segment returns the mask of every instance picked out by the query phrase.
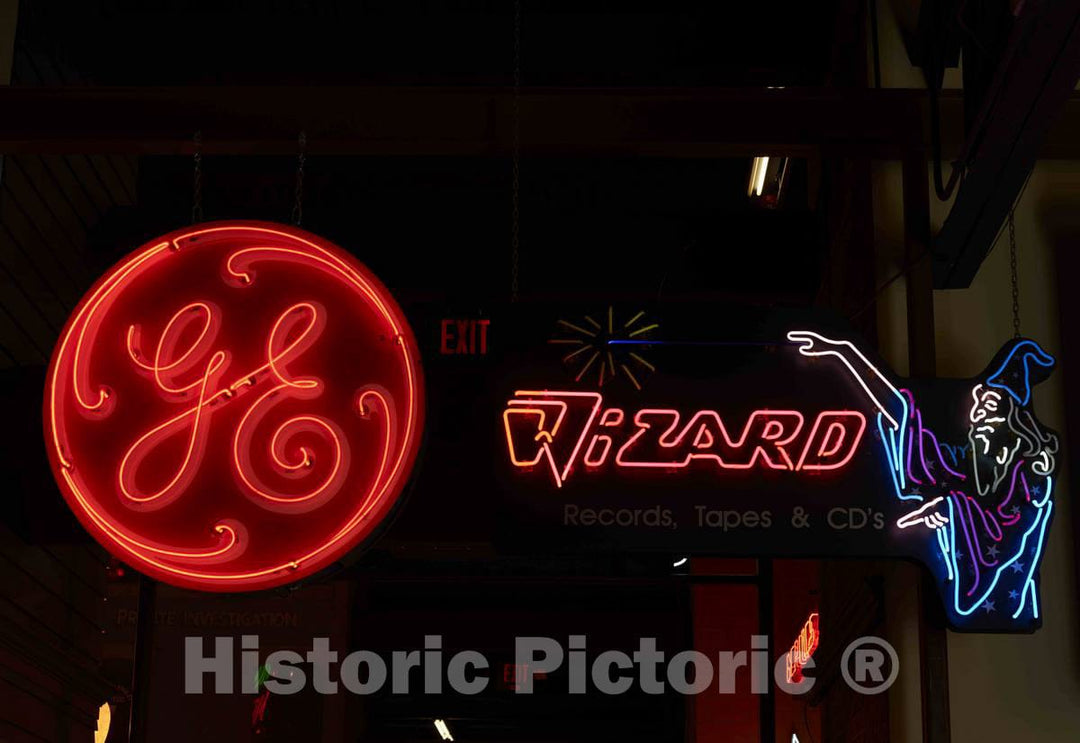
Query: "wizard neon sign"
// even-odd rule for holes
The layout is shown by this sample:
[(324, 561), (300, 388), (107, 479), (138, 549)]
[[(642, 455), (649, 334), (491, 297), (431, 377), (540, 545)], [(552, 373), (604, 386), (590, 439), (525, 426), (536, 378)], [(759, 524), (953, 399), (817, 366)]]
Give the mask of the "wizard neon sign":
[[(515, 486), (574, 510), (660, 508), (670, 529), (632, 535), (643, 545), (718, 554), (899, 556), (918, 559), (935, 574), (950, 621), (957, 630), (1030, 631), (1040, 624), (1038, 569), (1054, 507), (1053, 488), (1059, 450), (1058, 436), (1038, 421), (1032, 406), (1032, 389), (1051, 373), (1055, 360), (1033, 341), (1021, 338), (1007, 343), (984, 373), (972, 380), (901, 380), (849, 340), (801, 330), (788, 332), (784, 351), (761, 368), (720, 377), (711, 390), (705, 382), (670, 387), (680, 404), (632, 398), (630, 404), (590, 390), (516, 389), (501, 413), (501, 433)], [(624, 541), (629, 530), (605, 532), (608, 543)], [(690, 396), (710, 393), (707, 406)]]
[[(800, 410), (754, 410), (740, 430), (733, 431), (716, 410), (699, 410), (685, 416), (673, 408), (642, 408), (635, 412), (628, 428), (628, 416), (621, 407), (604, 408), (601, 393), (562, 391), (519, 391), (502, 415), (511, 462), (517, 467), (532, 467), (542, 462), (550, 468), (555, 485), (560, 488), (578, 466), (595, 470), (610, 466), (630, 470), (641, 468), (678, 470), (690, 466), (696, 460), (709, 461), (719, 469), (747, 470), (758, 468), (804, 472), (839, 469), (852, 459), (866, 428), (866, 418), (859, 410), (828, 410), (817, 413), (810, 424)], [(555, 438), (564, 426), (577, 432), (564, 434), (562, 441), (570, 445), (557, 447)]]

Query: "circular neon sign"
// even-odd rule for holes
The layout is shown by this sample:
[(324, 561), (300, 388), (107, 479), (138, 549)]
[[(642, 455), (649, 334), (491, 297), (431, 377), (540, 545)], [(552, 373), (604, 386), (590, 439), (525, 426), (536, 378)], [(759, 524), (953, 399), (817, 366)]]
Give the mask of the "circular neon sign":
[(422, 376), (416, 343), (403, 314), (387, 290), (369, 270), (335, 245), (301, 230), (269, 223), (216, 221), (172, 233), (143, 245), (107, 273), (83, 298), (63, 330), (50, 365), (44, 407), (46, 441), (54, 475), (71, 509), (94, 537), (114, 555), (166, 583), (208, 591), (258, 590), (293, 582), (326, 568), (372, 535), (398, 500), (416, 457), (422, 426)]

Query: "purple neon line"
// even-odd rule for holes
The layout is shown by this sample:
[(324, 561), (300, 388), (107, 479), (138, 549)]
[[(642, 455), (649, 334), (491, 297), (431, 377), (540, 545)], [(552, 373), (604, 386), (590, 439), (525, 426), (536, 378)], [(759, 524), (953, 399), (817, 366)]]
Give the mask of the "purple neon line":
[(1021, 513), (1016, 514), (1007, 516), (1003, 514), (999, 514), (1002, 520), (1001, 523), (1005, 526), (1012, 526), (1022, 519)]
[[(980, 583), (980, 579), (979, 560), (977, 556), (979, 553), (972, 543), (972, 534), (968, 531), (973, 528), (970, 524), (970, 510), (966, 500), (966, 496), (964, 496), (964, 500), (959, 504), (968, 510), (968, 519), (961, 518), (965, 539), (968, 545), (969, 555), (972, 555), (972, 564), (974, 568), (974, 574), (975, 582), (971, 588), (965, 595), (969, 597), (973, 595)], [(952, 497), (956, 498), (956, 491), (952, 491)]]
[(922, 436), (925, 430), (922, 423), (921, 412), (916, 409), (916, 418), (918, 423), (919, 435), (919, 446), (920, 458), (924, 472), (932, 484), (936, 485), (937, 481), (927, 465), (924, 448), (923, 440)]
[[(982, 519), (987, 532), (991, 539), (996, 542), (1001, 542), (1004, 537), (1004, 533), (994, 517), (992, 513), (981, 507), (975, 499), (970, 496), (966, 496), (978, 511)], [(985, 563), (983, 564), (991, 565), (991, 563)], [(993, 533), (997, 531), (997, 536)], [(986, 521), (989, 517), (990, 521)]]
[(949, 467), (942, 455), (941, 446), (935, 434), (929, 429), (925, 429), (925, 433), (932, 439), (937, 455), (937, 459), (948, 472), (961, 480), (965, 480), (966, 476), (961, 473), (956, 471)]

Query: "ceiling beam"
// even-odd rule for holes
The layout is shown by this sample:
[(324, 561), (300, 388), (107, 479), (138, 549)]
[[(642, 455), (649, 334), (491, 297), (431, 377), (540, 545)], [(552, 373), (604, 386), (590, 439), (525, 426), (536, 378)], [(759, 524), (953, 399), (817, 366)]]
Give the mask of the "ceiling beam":
[(935, 288), (948, 289), (968, 287), (995, 241), (1037, 160), (1049, 151), (1063, 151), (1066, 140), (1071, 140), (1070, 153), (1077, 155), (1077, 107), (1075, 90), (1080, 73), (1080, 5), (1074, 2), (1025, 3), (1012, 31), (1009, 45), (998, 68), (994, 85), (981, 112), (965, 159), (965, 173), (948, 216), (934, 243)]
[[(307, 130), (311, 153), (350, 155), (495, 155), (508, 153), (512, 139), (513, 93), (506, 88), (379, 87), (198, 87), (194, 88), (0, 87), (0, 153), (74, 153), (191, 154), (193, 132), (204, 131), (204, 152), (220, 154), (286, 154), (295, 152), (298, 131)], [(897, 159), (912, 148), (929, 151), (925, 90), (753, 89), (529, 89), (521, 91), (522, 147), (531, 153), (591, 156), (630, 155), (701, 157), (804, 153), (811, 150)], [(1073, 93), (1049, 129), (1039, 157), (1053, 159), (1080, 159), (1080, 96)], [(945, 91), (941, 98), (943, 149), (947, 159), (959, 153), (963, 136), (963, 101), (958, 91)]]
[[(298, 131), (305, 130), (311, 153), (345, 155), (499, 155), (510, 151), (514, 92), (506, 88), (376, 87), (294, 87), (174, 87), (170, 88), (46, 87), (0, 87), (0, 152), (174, 154), (191, 153), (193, 132), (201, 129), (206, 153), (275, 154), (295, 152)], [(572, 89), (528, 89), (520, 91), (522, 149), (529, 154), (612, 156), (713, 157), (822, 151), (892, 158), (925, 145), (925, 93), (911, 90), (640, 88)], [(959, 100), (946, 99), (946, 113), (959, 126)]]

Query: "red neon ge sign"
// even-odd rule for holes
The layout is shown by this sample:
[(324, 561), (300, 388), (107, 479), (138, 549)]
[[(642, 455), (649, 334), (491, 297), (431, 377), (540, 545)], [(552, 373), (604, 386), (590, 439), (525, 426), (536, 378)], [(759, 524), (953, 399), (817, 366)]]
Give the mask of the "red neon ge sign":
[(522, 469), (541, 468), (548, 471), (559, 488), (580, 468), (594, 470), (611, 467), (624, 471), (647, 469), (684, 469), (701, 460), (721, 470), (747, 470), (755, 468), (809, 472), (840, 469), (852, 459), (866, 428), (866, 418), (860, 411), (824, 410), (809, 418), (797, 410), (754, 410), (738, 429), (713, 410), (700, 410), (686, 413), (669, 408), (644, 408), (630, 414), (620, 408), (604, 408), (601, 393), (565, 391), (518, 391), (503, 411), (503, 425), (511, 464)]
[(265, 223), (223, 221), (176, 232), (144, 245), (117, 265), (90, 290), (73, 313), (54, 352), (47, 383), (44, 411), (47, 445), (55, 477), (68, 504), (91, 534), (113, 554), (163, 581), (204, 591), (254, 590), (290, 583), (331, 565), (372, 534), (397, 501), (415, 459), (422, 423), (422, 380), (416, 343), (403, 315), (385, 287), (361, 264), (332, 244), (301, 230)]

